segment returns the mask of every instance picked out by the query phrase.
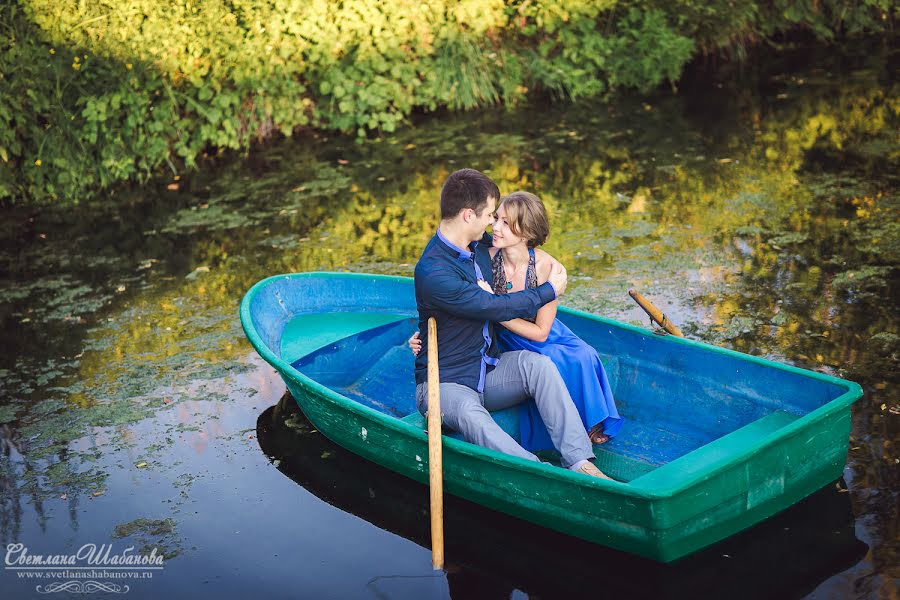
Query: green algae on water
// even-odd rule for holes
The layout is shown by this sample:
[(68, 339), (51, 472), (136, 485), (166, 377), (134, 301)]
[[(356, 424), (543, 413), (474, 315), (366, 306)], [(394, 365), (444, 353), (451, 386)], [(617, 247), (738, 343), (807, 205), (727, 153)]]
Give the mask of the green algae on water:
[(162, 557), (166, 560), (176, 557), (183, 552), (181, 541), (176, 530), (176, 522), (170, 518), (160, 519), (138, 518), (129, 522), (115, 526), (112, 537), (116, 539), (131, 538), (143, 544), (138, 553), (142, 555), (149, 555), (155, 549), (157, 555)]

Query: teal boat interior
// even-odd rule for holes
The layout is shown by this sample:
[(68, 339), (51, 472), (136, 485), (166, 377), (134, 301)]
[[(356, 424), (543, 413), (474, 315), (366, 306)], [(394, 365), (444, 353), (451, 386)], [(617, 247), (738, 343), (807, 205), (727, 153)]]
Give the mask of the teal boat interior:
[[(699, 469), (744, 449), (751, 450), (767, 437), (847, 393), (856, 384), (687, 340), (666, 338), (640, 328), (562, 308), (558, 317), (597, 351), (607, 371), (620, 414), (627, 420), (617, 437), (595, 448), (599, 466), (621, 481), (632, 481), (656, 471), (664, 482), (666, 471), (686, 472)], [(416, 410), (414, 398), (414, 361), (406, 341), (418, 327), (412, 283), (408, 278), (330, 274), (268, 279), (273, 290), (253, 296), (249, 309), (254, 326), (268, 348), (282, 361), (306, 377), (358, 403), (422, 429), (426, 421)], [(519, 406), (492, 413), (496, 421), (515, 438), (519, 438)], [(548, 451), (542, 458), (555, 460), (555, 453)]]

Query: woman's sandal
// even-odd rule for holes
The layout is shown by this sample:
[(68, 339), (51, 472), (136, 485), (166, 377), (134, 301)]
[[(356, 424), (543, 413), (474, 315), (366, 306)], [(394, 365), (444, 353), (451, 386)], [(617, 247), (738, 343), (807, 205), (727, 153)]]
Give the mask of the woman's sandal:
[(609, 441), (609, 436), (603, 433), (603, 427), (602, 423), (598, 423), (598, 424), (591, 428), (588, 434), (592, 444), (598, 445)]

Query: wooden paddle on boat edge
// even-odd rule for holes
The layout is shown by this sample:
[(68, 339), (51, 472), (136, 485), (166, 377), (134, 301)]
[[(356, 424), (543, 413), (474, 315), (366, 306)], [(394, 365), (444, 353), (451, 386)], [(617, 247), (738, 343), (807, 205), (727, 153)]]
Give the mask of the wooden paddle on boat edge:
[(439, 378), (436, 321), (434, 317), (429, 317), (428, 322), (428, 363), (427, 367), (428, 395), (427, 425), (428, 433), (429, 455), (430, 506), (431, 520), (432, 558), (434, 570), (441, 570), (444, 566), (443, 505), (442, 472), (442, 431), (440, 401), (440, 382)]
[(657, 323), (670, 334), (680, 337), (684, 337), (680, 329), (669, 320), (664, 313), (663, 313), (635, 289), (631, 287), (628, 291), (629, 296), (649, 315), (651, 319)]

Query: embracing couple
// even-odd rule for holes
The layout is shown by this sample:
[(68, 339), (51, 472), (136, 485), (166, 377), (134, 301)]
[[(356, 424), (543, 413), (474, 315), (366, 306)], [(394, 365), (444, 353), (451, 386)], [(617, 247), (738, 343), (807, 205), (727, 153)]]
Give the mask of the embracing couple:
[[(534, 195), (520, 191), (501, 198), (498, 186), (487, 176), (470, 168), (450, 174), (443, 186), (440, 199), (441, 221), (437, 232), (426, 247), (415, 269), (415, 287), (420, 329), (427, 336), (427, 319), (436, 317), (443, 424), (461, 433), (468, 442), (537, 462), (535, 451), (554, 448), (560, 452), (562, 466), (589, 476), (610, 479), (593, 464), (593, 443), (603, 443), (616, 434), (623, 423), (617, 412), (607, 377), (597, 353), (556, 318), (557, 297), (565, 292), (567, 277), (564, 267), (539, 248), (550, 233), (544, 204)], [(416, 403), (421, 414), (427, 411), (427, 342), (416, 334), (409, 340), (416, 357)], [(494, 421), (489, 412), (521, 404), (520, 443)], [(484, 232), (491, 224), (493, 236)]]

